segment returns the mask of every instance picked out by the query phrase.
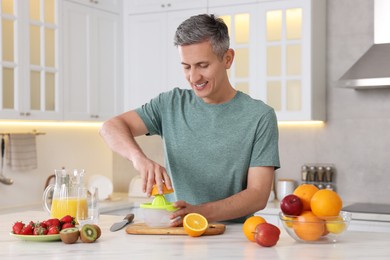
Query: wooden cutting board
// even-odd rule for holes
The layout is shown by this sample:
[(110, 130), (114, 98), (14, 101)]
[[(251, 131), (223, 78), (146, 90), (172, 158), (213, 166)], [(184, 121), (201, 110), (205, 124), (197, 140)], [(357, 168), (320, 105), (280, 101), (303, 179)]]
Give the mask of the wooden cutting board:
[[(126, 231), (126, 233), (130, 234), (143, 235), (187, 235), (183, 227), (168, 227), (160, 228), (150, 227), (143, 223), (134, 223), (136, 224), (131, 224), (127, 226)], [(215, 223), (217, 224), (209, 224), (208, 228), (203, 235), (216, 235), (223, 234), (226, 228), (227, 227), (223, 224)]]

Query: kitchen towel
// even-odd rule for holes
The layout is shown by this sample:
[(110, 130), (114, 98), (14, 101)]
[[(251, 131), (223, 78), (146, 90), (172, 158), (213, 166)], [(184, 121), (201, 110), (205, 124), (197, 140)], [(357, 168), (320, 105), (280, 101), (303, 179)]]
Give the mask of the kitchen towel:
[(11, 170), (16, 171), (26, 171), (38, 168), (37, 167), (37, 163), (36, 140), (36, 135), (32, 133), (27, 133), (25, 134), (9, 134), (7, 149), (7, 164)]

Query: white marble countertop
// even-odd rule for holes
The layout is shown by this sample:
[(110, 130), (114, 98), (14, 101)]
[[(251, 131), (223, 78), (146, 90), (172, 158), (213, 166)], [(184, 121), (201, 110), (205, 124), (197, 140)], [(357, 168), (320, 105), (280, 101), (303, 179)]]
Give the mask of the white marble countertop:
[(205, 236), (194, 238), (184, 235), (127, 235), (124, 229), (116, 232), (110, 232), (109, 228), (112, 223), (122, 220), (122, 216), (101, 215), (99, 225), (102, 229), (102, 236), (97, 242), (89, 244), (78, 242), (74, 244), (65, 244), (59, 241), (53, 242), (39, 242), (23, 241), (9, 235), (13, 223), (17, 220), (45, 220), (48, 216), (44, 211), (27, 211), (0, 215), (0, 259), (139, 259), (320, 259), (390, 259), (389, 233), (359, 232), (350, 231), (345, 233), (339, 242), (335, 244), (304, 244), (296, 242), (283, 231), (277, 245), (270, 248), (260, 247), (256, 243), (250, 242), (243, 236), (241, 224), (228, 225), (224, 234), (215, 236)]

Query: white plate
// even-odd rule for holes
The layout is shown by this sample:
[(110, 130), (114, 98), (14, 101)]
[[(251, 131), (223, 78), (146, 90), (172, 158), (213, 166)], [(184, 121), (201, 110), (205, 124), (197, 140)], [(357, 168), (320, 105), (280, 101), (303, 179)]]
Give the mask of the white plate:
[(108, 198), (112, 194), (113, 190), (113, 185), (110, 179), (102, 175), (94, 175), (90, 177), (88, 181), (88, 189), (91, 189), (91, 187), (97, 187), (98, 189), (98, 194), (99, 200), (104, 200)]

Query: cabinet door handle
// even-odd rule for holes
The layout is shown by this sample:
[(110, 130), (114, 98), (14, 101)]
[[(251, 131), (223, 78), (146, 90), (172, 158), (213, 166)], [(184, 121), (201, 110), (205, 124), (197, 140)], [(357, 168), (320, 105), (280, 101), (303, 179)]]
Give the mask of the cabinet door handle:
[(169, 3), (168, 2), (167, 7), (171, 7), (171, 4)]
[(32, 114), (29, 112), (20, 112), (20, 116), (29, 116)]

